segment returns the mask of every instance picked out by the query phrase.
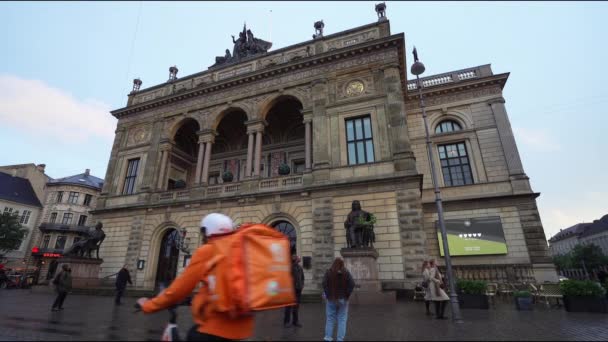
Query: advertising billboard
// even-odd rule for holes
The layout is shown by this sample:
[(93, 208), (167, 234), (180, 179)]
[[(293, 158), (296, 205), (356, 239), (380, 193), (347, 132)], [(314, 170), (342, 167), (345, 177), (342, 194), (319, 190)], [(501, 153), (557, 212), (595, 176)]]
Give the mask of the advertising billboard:
[[(500, 217), (493, 217), (462, 219), (455, 219), (445, 220), (446, 229), (450, 254), (452, 256), (483, 255), (488, 255), (507, 254), (507, 246)], [(437, 234), (440, 248), (440, 255), (444, 256), (443, 244), (438, 222), (436, 221)]]

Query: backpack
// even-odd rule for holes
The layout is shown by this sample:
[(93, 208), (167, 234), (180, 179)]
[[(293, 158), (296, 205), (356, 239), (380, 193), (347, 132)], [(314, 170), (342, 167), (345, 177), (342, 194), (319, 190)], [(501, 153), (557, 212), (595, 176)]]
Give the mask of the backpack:
[(295, 305), (295, 294), (291, 270), (291, 263), (290, 244), (288, 238), (283, 234), (263, 224), (248, 224), (242, 226), (234, 232), (209, 239), (208, 244), (214, 248), (214, 255), (207, 263), (208, 275), (205, 281), (208, 288), (209, 298), (205, 310), (229, 313), (232, 317), (246, 315), (256, 311), (260, 311)]

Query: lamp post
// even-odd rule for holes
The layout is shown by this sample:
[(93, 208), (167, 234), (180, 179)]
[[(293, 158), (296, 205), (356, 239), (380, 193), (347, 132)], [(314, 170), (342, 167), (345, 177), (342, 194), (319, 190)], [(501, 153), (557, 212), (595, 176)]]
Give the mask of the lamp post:
[(425, 67), (423, 63), (419, 61), (415, 46), (413, 50), (414, 59), (414, 63), (411, 67), (411, 73), (416, 75), (417, 85), (419, 95), (420, 105), (422, 111), (425, 130), (428, 156), (430, 161), (432, 182), (434, 186), (435, 200), (437, 208), (438, 218), (441, 234), (446, 266), (447, 276), (449, 281), (452, 318), (453, 322), (458, 323), (463, 323), (456, 291), (455, 286), (448, 244), (447, 234), (444, 221), (441, 195), (437, 181), (435, 165), (432, 153), (432, 146), (429, 132), (428, 123), (422, 91), (422, 85), (419, 76), (425, 71)]

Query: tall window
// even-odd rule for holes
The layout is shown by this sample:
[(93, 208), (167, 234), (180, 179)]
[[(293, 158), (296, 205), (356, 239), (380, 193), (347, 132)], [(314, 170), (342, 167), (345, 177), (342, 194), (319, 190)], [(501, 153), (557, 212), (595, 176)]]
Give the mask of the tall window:
[(123, 191), (123, 194), (130, 194), (134, 193), (135, 187), (135, 182), (137, 174), (138, 166), (139, 162), (139, 158), (135, 158), (137, 159), (132, 159), (128, 160), (127, 174), (125, 180)]
[(66, 239), (67, 241), (67, 236), (65, 235), (61, 235), (57, 237), (55, 245), (55, 249), (62, 249), (65, 247)]
[(449, 132), (458, 131), (462, 129), (460, 125), (460, 124), (455, 121), (451, 120), (445, 120), (436, 126), (435, 131), (436, 134), (441, 133), (445, 133)]
[(87, 216), (85, 215), (80, 215), (78, 222), (78, 226), (83, 226), (85, 225), (87, 220)]
[(57, 213), (55, 212), (53, 213), (51, 213), (50, 219), (50, 223), (55, 223), (57, 218)]
[(373, 141), (370, 116), (367, 116), (346, 120), (346, 122), (348, 164), (353, 165), (374, 162), (374, 158)]
[(78, 200), (79, 194), (78, 192), (70, 192), (69, 194), (68, 203), (77, 204)]
[(57, 198), (56, 202), (58, 203), (62, 202), (63, 195), (63, 191), (58, 191), (57, 194)]
[(5, 213), (12, 213), (13, 209), (14, 208), (9, 207), (5, 207), (4, 212)]
[(73, 216), (73, 213), (64, 213), (63, 217), (62, 224), (71, 224)]
[(76, 235), (73, 239), (73, 241), (72, 245), (77, 243), (77, 242), (81, 240), (81, 237), (77, 236)]
[(31, 213), (32, 212), (28, 210), (24, 210), (21, 217), (20, 222), (22, 224), (28, 224)]
[(88, 206), (90, 205), (92, 199), (92, 195), (88, 194), (86, 194), (85, 197), (83, 205)]
[(43, 250), (44, 248), (48, 248), (51, 236), (49, 235), (45, 235), (43, 238), (42, 246)]
[(470, 162), (467, 154), (465, 142), (438, 146), (445, 186), (455, 186), (473, 184), (473, 180), (470, 166)]

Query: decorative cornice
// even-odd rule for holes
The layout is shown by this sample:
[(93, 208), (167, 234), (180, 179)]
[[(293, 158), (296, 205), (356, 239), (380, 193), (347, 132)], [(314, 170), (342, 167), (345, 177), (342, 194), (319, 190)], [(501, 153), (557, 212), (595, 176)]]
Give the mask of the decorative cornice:
[(217, 82), (206, 87), (202, 83), (199, 88), (170, 95), (139, 104), (126, 107), (112, 111), (111, 114), (117, 118), (173, 103), (242, 85), (284, 74), (300, 69), (308, 69), (334, 62), (335, 60), (351, 58), (355, 56), (368, 54), (379, 50), (402, 46), (404, 42), (403, 34), (399, 34), (355, 45), (340, 49), (333, 50), (309, 57), (299, 59), (281, 66), (276, 66), (271, 68), (240, 75)]

